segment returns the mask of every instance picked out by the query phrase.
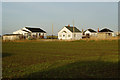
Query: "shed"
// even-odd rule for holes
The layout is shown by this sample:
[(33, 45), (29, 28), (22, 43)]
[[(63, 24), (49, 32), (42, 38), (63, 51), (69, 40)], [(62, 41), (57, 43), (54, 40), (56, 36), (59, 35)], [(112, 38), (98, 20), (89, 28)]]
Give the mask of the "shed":
[(22, 35), (20, 34), (6, 34), (2, 36), (3, 40), (17, 40), (21, 39)]

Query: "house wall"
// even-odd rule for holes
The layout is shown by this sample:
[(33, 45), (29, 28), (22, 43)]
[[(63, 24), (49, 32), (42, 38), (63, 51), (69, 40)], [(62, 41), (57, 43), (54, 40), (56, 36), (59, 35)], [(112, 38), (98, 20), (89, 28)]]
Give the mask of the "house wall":
[(82, 33), (72, 33), (72, 39), (75, 40), (73, 39), (77, 40), (82, 39)]
[(47, 38), (47, 33), (44, 33), (44, 38)]
[(9, 36), (3, 36), (3, 40), (16, 40), (20, 39), (20, 36), (16, 35), (13, 36), (13, 35)]
[(85, 33), (85, 36), (87, 34), (91, 35), (91, 32), (87, 30)]
[(115, 33), (111, 33), (113, 34), (111, 35), (115, 37), (117, 35)]
[(42, 33), (38, 32), (33, 32), (35, 33), (31, 33), (32, 38), (33, 37), (42, 38), (46, 38), (47, 37), (47, 33), (40, 32)]
[[(60, 31), (58, 33), (58, 39), (64, 39), (62, 40), (67, 39), (72, 39), (72, 32), (70, 31), (65, 27)], [(64, 33), (64, 31), (65, 31), (65, 32)], [(65, 36), (64, 37), (64, 35), (65, 35)]]
[(46, 33), (34, 32), (35, 33), (31, 33), (31, 35), (37, 35), (46, 36), (47, 34)]
[[(58, 33), (58, 39), (61, 40), (59, 39), (65, 40), (69, 40), (76, 39), (77, 40), (82, 38), (82, 33), (77, 32), (79, 33), (74, 33), (74, 34), (69, 30), (65, 27), (60, 31)], [(75, 38), (74, 36), (75, 34)]]
[(109, 34), (105, 32), (102, 32), (97, 34), (97, 38), (100, 39), (112, 38), (113, 37), (113, 33), (110, 33), (110, 36)]
[(92, 37), (96, 37), (97, 35), (97, 33), (93, 32), (91, 32), (87, 30), (85, 33), (85, 35), (88, 34)]
[(91, 37), (97, 37), (97, 33), (91, 33)]

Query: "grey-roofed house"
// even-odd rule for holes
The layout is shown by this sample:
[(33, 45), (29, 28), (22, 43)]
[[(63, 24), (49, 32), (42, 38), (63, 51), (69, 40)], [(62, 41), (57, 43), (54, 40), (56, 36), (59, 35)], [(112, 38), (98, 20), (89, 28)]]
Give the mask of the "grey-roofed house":
[(21, 34), (26, 38), (45, 38), (46, 36), (46, 31), (43, 30), (39, 28), (33, 27), (28, 26), (30, 27), (25, 27), (21, 29), (14, 32), (12, 33), (15, 34)]
[(103, 28), (105, 29), (100, 30), (97, 35), (97, 38), (105, 39), (108, 38), (112, 38), (114, 36), (114, 32), (111, 30), (107, 28)]
[(91, 29), (88, 29), (83, 32), (83, 36), (85, 36), (89, 38), (92, 37), (96, 37), (97, 36), (97, 32), (95, 30)]
[(77, 28), (69, 25), (64, 27), (63, 26), (63, 30), (62, 28), (58, 33), (58, 39), (61, 40), (78, 40), (82, 38), (82, 32)]

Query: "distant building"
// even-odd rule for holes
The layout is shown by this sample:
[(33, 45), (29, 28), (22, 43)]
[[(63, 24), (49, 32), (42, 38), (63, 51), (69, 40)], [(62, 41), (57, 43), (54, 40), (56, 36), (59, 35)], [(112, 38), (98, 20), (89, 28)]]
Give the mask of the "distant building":
[(88, 29), (84, 31), (83, 34), (85, 36), (89, 38), (92, 37), (96, 37), (97, 36), (97, 32), (95, 30), (91, 29)]
[(105, 28), (101, 30), (100, 30), (97, 35), (97, 38), (106, 39), (106, 38), (110, 38), (114, 36), (114, 32), (112, 30)]
[(21, 29), (14, 32), (12, 33), (15, 34), (21, 34), (26, 38), (32, 37), (33, 38), (45, 38), (46, 36), (46, 32), (43, 30), (39, 28), (25, 27)]
[(82, 34), (80, 30), (75, 27), (71, 27), (69, 24), (68, 26), (66, 26), (61, 30), (58, 32), (58, 39), (67, 40), (78, 40), (82, 38)]
[(2, 36), (3, 40), (18, 40), (22, 38), (22, 35), (20, 34), (6, 34)]
[(120, 32), (116, 31), (118, 32), (114, 32), (114, 36), (120, 36)]

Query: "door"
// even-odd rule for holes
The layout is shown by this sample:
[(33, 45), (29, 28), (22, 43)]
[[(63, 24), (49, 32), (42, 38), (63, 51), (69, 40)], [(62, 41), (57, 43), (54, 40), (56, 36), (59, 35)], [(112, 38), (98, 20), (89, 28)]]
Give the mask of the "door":
[(86, 38), (90, 38), (90, 34), (86, 34)]
[(62, 37), (62, 39), (67, 39), (66, 36), (66, 34), (63, 34)]

